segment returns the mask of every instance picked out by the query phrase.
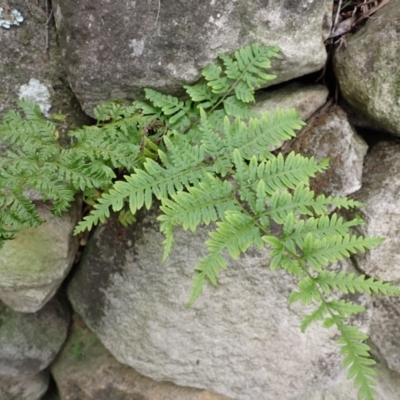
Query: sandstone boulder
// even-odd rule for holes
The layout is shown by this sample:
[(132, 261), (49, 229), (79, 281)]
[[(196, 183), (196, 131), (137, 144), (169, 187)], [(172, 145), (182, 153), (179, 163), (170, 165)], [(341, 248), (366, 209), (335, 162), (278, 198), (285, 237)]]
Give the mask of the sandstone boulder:
[(69, 82), (84, 111), (92, 116), (94, 105), (116, 99), (135, 99), (143, 97), (143, 88), (148, 87), (167, 93), (180, 93), (183, 84), (191, 84), (198, 80), (202, 68), (215, 62), (220, 53), (231, 53), (247, 44), (256, 43), (279, 46), (282, 50), (279, 59), (274, 61), (272, 72), (279, 76), (275, 83), (285, 81), (319, 70), (324, 66), (326, 59), (324, 41), (329, 35), (332, 7), (331, 0), (312, 0), (305, 2), (262, 3), (252, 0), (164, 3), (156, 2), (119, 0), (111, 3), (83, 0), (78, 3), (64, 0), (55, 0), (53, 4), (60, 44)]
[[(288, 399), (310, 390), (328, 386), (335, 382), (341, 371), (339, 349), (334, 342), (336, 331), (324, 329), (317, 324), (311, 325), (304, 335), (299, 331), (300, 318), (306, 310), (299, 304), (288, 305), (287, 298), (295, 284), (294, 279), (281, 271), (272, 273), (268, 268), (269, 258), (267, 250), (251, 249), (236, 262), (229, 261), (228, 270), (221, 275), (219, 288), (207, 287), (198, 301), (189, 309), (184, 309), (189, 295), (194, 266), (204, 253), (209, 228), (201, 228), (194, 235), (177, 229), (175, 251), (165, 263), (161, 263), (163, 239), (153, 213), (149, 213), (129, 229), (121, 228), (113, 218), (98, 228), (88, 243), (81, 263), (73, 277), (68, 289), (69, 298), (74, 308), (102, 342), (119, 361), (156, 380), (167, 380), (182, 386), (202, 388), (234, 398), (246, 400), (263, 399)], [(368, 313), (358, 321), (368, 332)]]

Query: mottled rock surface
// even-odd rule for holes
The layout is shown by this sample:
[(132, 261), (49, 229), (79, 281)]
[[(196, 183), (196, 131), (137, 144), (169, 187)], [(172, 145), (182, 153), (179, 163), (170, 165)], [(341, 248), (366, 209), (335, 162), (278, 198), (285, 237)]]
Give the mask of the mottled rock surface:
[(294, 1), (267, 3), (256, 0), (225, 0), (205, 2), (184, 2), (160, 3), (143, 0), (134, 1), (120, 0), (112, 2), (83, 0), (76, 2), (56, 0), (53, 4), (59, 39), (70, 85), (85, 111), (91, 115), (96, 105), (110, 100), (124, 98), (135, 99), (143, 96), (143, 87), (149, 87), (170, 94), (180, 92), (183, 84), (192, 84), (200, 78), (200, 69), (214, 62), (219, 54), (232, 52), (247, 44), (256, 43), (279, 46), (282, 50), (279, 60), (275, 60), (272, 72), (279, 77), (274, 83), (281, 82), (319, 70), (324, 66), (326, 59), (324, 41), (329, 35), (332, 7), (331, 0)]
[(39, 311), (33, 314), (29, 314), (16, 312), (0, 302), (0, 376), (15, 378), (20, 378), (24, 376), (33, 376), (48, 367), (55, 357), (60, 349), (67, 335), (69, 320), (69, 313), (66, 307), (58, 300), (54, 298)]
[(21, 12), (24, 21), (17, 26), (13, 26), (9, 29), (0, 28), (0, 47), (1, 51), (0, 64), (0, 116), (7, 110), (15, 107), (15, 101), (22, 97), (27, 97), (37, 101), (44, 112), (68, 114), (68, 120), (74, 123), (81, 123), (87, 120), (81, 112), (65, 78), (65, 71), (62, 63), (61, 52), (58, 46), (54, 23), (54, 19), (50, 18), (50, 8), (46, 6), (47, 0), (26, 1), (22, 0), (15, 0), (4, 4)]
[[(376, 400), (393, 400), (398, 398), (400, 391), (400, 375), (390, 369), (384, 363), (379, 363), (374, 367), (378, 375), (375, 379), (377, 385), (375, 389), (377, 393)], [(343, 374), (338, 384), (326, 389), (309, 393), (293, 399), (291, 400), (358, 400), (358, 390), (354, 388), (352, 380), (346, 380), (345, 374)]]
[(343, 96), (361, 115), (365, 119), (371, 120), (373, 126), (378, 126), (390, 132), (400, 136), (400, 104), (399, 100), (400, 86), (400, 72), (398, 67), (400, 50), (400, 32), (398, 28), (400, 15), (400, 0), (392, 0), (375, 14), (367, 22), (359, 31), (347, 39), (347, 46), (342, 48), (335, 56), (334, 68), (340, 87)]
[(73, 263), (78, 246), (78, 239), (72, 235), (73, 229), (80, 218), (80, 203), (74, 203), (69, 212), (61, 217), (57, 217), (51, 214), (46, 206), (41, 204), (37, 204), (37, 210), (45, 222), (37, 228), (24, 229), (17, 233), (14, 240), (6, 242), (0, 253), (0, 299), (15, 310), (22, 312), (36, 312), (52, 297), (68, 273)]
[(41, 400), (48, 387), (49, 381), (49, 374), (47, 371), (43, 371), (38, 374), (31, 376), (22, 376), (13, 378), (0, 376), (0, 398), (6, 400)]
[(75, 314), (69, 337), (51, 368), (51, 372), (57, 384), (61, 400), (130, 400), (134, 399), (147, 400), (228, 400), (228, 398), (202, 390), (180, 387), (168, 382), (157, 382), (141, 375), (131, 368), (118, 362), (102, 344), (98, 338), (88, 329), (80, 317)]
[(400, 199), (399, 195), (400, 187), (400, 142), (379, 142), (365, 158), (365, 166), (363, 172), (362, 189), (355, 194), (357, 199), (365, 203), (365, 207), (357, 211), (367, 223), (359, 228), (363, 234), (385, 238), (384, 242), (378, 247), (364, 254), (357, 255), (356, 259), (359, 269), (372, 277), (391, 282), (397, 282), (400, 278)]
[(345, 196), (355, 192), (360, 189), (362, 176), (364, 155), (365, 157), (368, 147), (364, 141), (356, 132), (349, 122), (345, 112), (336, 106), (333, 110), (326, 113), (312, 122), (299, 135), (294, 141), (291, 149), (304, 155), (314, 156), (319, 162), (326, 158), (330, 158), (330, 164), (328, 169), (313, 179), (313, 188), (319, 193), (334, 195)]
[(288, 305), (287, 298), (295, 284), (293, 278), (282, 272), (271, 273), (268, 267), (268, 252), (252, 248), (236, 262), (229, 261), (229, 269), (220, 276), (220, 285), (217, 289), (206, 287), (204, 293), (190, 309), (185, 309), (190, 289), (194, 266), (204, 252), (204, 242), (207, 238), (208, 229), (202, 228), (194, 235), (177, 229), (175, 249), (170, 259), (161, 265), (163, 236), (158, 232), (159, 227), (151, 213), (129, 229), (120, 228), (113, 219), (98, 228), (88, 244), (80, 266), (74, 275), (68, 289), (69, 298), (74, 308), (110, 351), (119, 361), (154, 379), (171, 381), (182, 386), (190, 386), (202, 388), (231, 397), (245, 400), (256, 399), (289, 399), (311, 389), (328, 386), (334, 382), (341, 370), (339, 350), (334, 341), (336, 330), (327, 330), (315, 324), (302, 334), (299, 328), (301, 315), (307, 311), (298, 304)]
[(400, 324), (400, 302), (399, 298), (385, 298), (382, 295), (374, 300), (374, 306), (372, 312), (371, 329), (371, 339), (378, 348), (391, 370), (400, 373), (400, 340), (399, 336)]
[(304, 121), (311, 117), (313, 113), (323, 106), (327, 99), (328, 95), (328, 91), (326, 87), (322, 85), (308, 85), (297, 83), (291, 83), (284, 85), (280, 85), (277, 89), (272, 88), (265, 91), (261, 90), (256, 93), (256, 103), (251, 109), (260, 113), (267, 111), (272, 113), (277, 109), (290, 109), (295, 108), (299, 113), (299, 117)]

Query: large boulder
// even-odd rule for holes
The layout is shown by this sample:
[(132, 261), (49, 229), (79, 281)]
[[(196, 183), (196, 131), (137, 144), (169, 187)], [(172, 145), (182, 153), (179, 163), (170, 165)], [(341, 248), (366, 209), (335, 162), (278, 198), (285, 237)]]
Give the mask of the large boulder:
[(102, 344), (98, 338), (90, 331), (78, 315), (74, 314), (69, 336), (57, 358), (51, 367), (51, 372), (56, 382), (60, 396), (60, 400), (130, 400), (134, 399), (147, 400), (228, 400), (227, 397), (218, 395), (202, 390), (191, 388), (180, 387), (168, 382), (157, 382), (141, 375), (131, 368), (118, 362)]
[[(219, 288), (206, 287), (203, 294), (190, 309), (185, 309), (191, 285), (194, 267), (205, 251), (204, 243), (208, 236), (209, 229), (203, 226), (193, 235), (177, 228), (175, 247), (172, 255), (165, 263), (161, 263), (163, 237), (153, 211), (139, 218), (135, 226), (128, 229), (120, 227), (114, 218), (98, 227), (88, 243), (80, 265), (74, 274), (68, 288), (68, 296), (74, 308), (119, 362), (130, 365), (139, 372), (156, 380), (167, 380), (182, 386), (202, 388), (241, 400), (264, 399), (288, 399), (317, 388), (329, 386), (335, 382), (341, 371), (339, 349), (334, 342), (337, 332), (333, 329), (326, 330), (317, 324), (311, 325), (304, 335), (299, 331), (300, 318), (306, 310), (299, 304), (288, 305), (287, 299), (295, 284), (294, 278), (281, 271), (272, 273), (268, 268), (269, 260), (268, 251), (252, 248), (236, 262), (229, 261), (228, 270), (221, 275)], [(364, 315), (358, 322), (368, 330), (368, 315)]]
[(0, 298), (3, 302), (17, 311), (24, 312), (35, 312), (51, 299), (71, 269), (78, 246), (78, 239), (72, 235), (73, 230), (80, 217), (80, 202), (73, 204), (69, 212), (61, 217), (57, 217), (51, 214), (46, 206), (41, 203), (37, 204), (37, 210), (44, 222), (39, 228), (26, 228), (17, 233), (15, 239), (6, 242), (0, 252)]
[(123, 98), (134, 99), (143, 97), (143, 87), (150, 87), (166, 93), (179, 93), (183, 84), (191, 84), (199, 79), (201, 68), (214, 62), (220, 53), (230, 53), (247, 44), (255, 42), (263, 44), (279, 46), (282, 50), (279, 60), (274, 61), (272, 72), (278, 75), (277, 83), (320, 70), (326, 62), (325, 40), (329, 35), (331, 21), (332, 5), (330, 0), (310, 0), (306, 2), (295, 1), (268, 3), (251, 0), (228, 1), (151, 3), (146, 0), (129, 1), (121, 0), (111, 2), (83, 0), (76, 2), (56, 0), (53, 4), (60, 44), (69, 82), (82, 107), (88, 114), (92, 114), (95, 105), (111, 100)]
[(400, 72), (398, 67), (400, 59), (400, 33), (398, 27), (398, 21), (400, 17), (400, 0), (392, 0), (383, 7), (356, 33), (348, 38), (347, 46), (343, 46), (336, 54), (334, 58), (334, 68), (342, 94), (349, 104), (358, 111), (364, 121), (369, 119), (373, 126), (378, 126), (400, 137), (400, 105), (399, 101), (400, 83)]

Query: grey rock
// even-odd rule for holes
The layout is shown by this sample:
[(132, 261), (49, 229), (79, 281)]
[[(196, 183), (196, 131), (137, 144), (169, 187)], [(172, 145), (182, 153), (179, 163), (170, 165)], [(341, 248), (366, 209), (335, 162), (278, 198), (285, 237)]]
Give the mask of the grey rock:
[(322, 85), (307, 85), (299, 83), (288, 83), (290, 84), (283, 85), (275, 89), (273, 88), (265, 91), (261, 90), (256, 93), (256, 104), (252, 106), (252, 110), (261, 113), (263, 113), (267, 111), (272, 113), (277, 109), (290, 109), (295, 108), (299, 113), (300, 119), (304, 121), (311, 117), (314, 112), (324, 105), (328, 96), (328, 89)]
[(359, 228), (360, 232), (366, 235), (385, 238), (384, 242), (378, 247), (364, 254), (360, 254), (355, 257), (360, 270), (375, 278), (391, 282), (397, 282), (400, 278), (400, 257), (399, 248), (400, 226), (400, 200), (399, 196), (400, 184), (399, 178), (400, 170), (400, 144), (395, 142), (379, 142), (366, 157), (361, 190), (356, 193), (356, 198), (363, 202), (366, 206), (357, 211), (367, 223)]
[(6, 242), (0, 253), (0, 299), (15, 310), (22, 312), (36, 312), (54, 295), (72, 266), (78, 246), (78, 239), (72, 235), (73, 230), (80, 217), (80, 202), (73, 204), (69, 212), (61, 217), (57, 217), (51, 214), (46, 206), (42, 204), (37, 204), (37, 210), (45, 222), (37, 228), (24, 229), (17, 233), (15, 239)]
[(0, 304), (1, 312), (0, 316), (1, 320), (0, 329), (0, 376), (13, 378), (30, 377), (39, 373), (49, 366), (59, 351), (67, 335), (69, 320), (69, 313), (67, 307), (58, 300), (54, 299), (36, 313), (32, 314), (20, 313), (16, 312), (2, 303)]
[[(375, 380), (377, 384), (375, 388), (377, 395), (376, 400), (390, 400), (397, 399), (400, 392), (400, 375), (394, 371), (390, 369), (384, 363), (379, 363), (374, 367), (378, 375)], [(346, 380), (345, 374), (343, 374), (338, 384), (326, 389), (310, 393), (297, 397), (291, 400), (358, 400), (358, 390), (354, 388), (352, 380)]]
[(364, 141), (356, 132), (349, 122), (346, 113), (337, 106), (333, 110), (326, 113), (314, 121), (301, 132), (292, 144), (291, 149), (304, 155), (314, 156), (319, 162), (328, 157), (331, 161), (328, 169), (313, 179), (313, 189), (318, 193), (323, 193), (338, 196), (346, 196), (355, 192), (360, 189), (361, 185), (364, 156), (366, 155), (368, 147)]
[(400, 34), (398, 30), (398, 20), (400, 16), (400, 0), (392, 0), (369, 19), (363, 28), (347, 39), (347, 48), (343, 48), (335, 55), (334, 70), (339, 82), (341, 92), (346, 100), (354, 107), (365, 120), (370, 120), (372, 126), (378, 126), (398, 136), (400, 135), (400, 114), (399, 91), (400, 73), (398, 68), (400, 45)]
[(131, 368), (118, 362), (102, 344), (98, 338), (93, 334), (78, 315), (74, 314), (69, 336), (57, 358), (51, 367), (51, 372), (56, 382), (60, 396), (60, 400), (130, 400), (134, 399), (147, 400), (230, 400), (226, 397), (214, 394), (207, 391), (191, 388), (177, 386), (169, 382), (157, 382), (141, 375)]
[(398, 333), (400, 328), (399, 315), (400, 317), (400, 300), (396, 297), (386, 297), (380, 296), (374, 300), (374, 306), (372, 311), (371, 328), (371, 339), (378, 348), (381, 354), (391, 370), (400, 373), (400, 341)]
[(60, 44), (69, 82), (83, 108), (89, 115), (93, 115), (93, 108), (100, 103), (116, 99), (135, 99), (143, 97), (143, 87), (149, 87), (170, 94), (180, 94), (183, 84), (191, 84), (199, 80), (201, 68), (214, 62), (220, 53), (231, 53), (243, 46), (254, 42), (278, 46), (282, 49), (280, 58), (274, 61), (272, 72), (278, 76), (274, 83), (286, 81), (321, 69), (327, 60), (324, 41), (330, 33), (332, 5), (330, 0), (310, 0), (306, 2), (291, 1), (265, 4), (254, 0), (195, 2), (152, 3), (145, 0), (134, 1), (120, 0), (111, 3), (83, 0), (78, 3), (65, 0), (56, 0), (53, 4)]
[[(309, 310), (296, 303), (289, 306), (287, 299), (295, 284), (295, 279), (280, 271), (272, 273), (268, 268), (269, 260), (268, 252), (252, 248), (236, 262), (228, 261), (228, 271), (221, 274), (219, 288), (206, 287), (203, 294), (190, 309), (185, 309), (191, 285), (194, 267), (205, 251), (204, 241), (208, 238), (209, 229), (204, 227), (192, 234), (177, 229), (175, 247), (172, 255), (165, 263), (161, 263), (163, 238), (158, 229), (154, 214), (150, 213), (129, 229), (121, 228), (113, 218), (97, 229), (88, 243), (81, 263), (68, 286), (68, 295), (73, 307), (83, 318), (85, 322), (119, 362), (129, 365), (142, 374), (156, 380), (167, 380), (179, 385), (202, 388), (241, 400), (288, 399), (310, 390), (332, 385), (341, 372), (339, 350), (334, 341), (337, 332), (333, 329), (327, 330), (316, 324), (310, 326), (306, 333), (302, 334), (299, 328), (301, 316)], [(359, 322), (368, 331), (368, 313)]]
[(0, 398), (3, 400), (40, 400), (48, 388), (49, 380), (49, 374), (47, 371), (43, 371), (38, 374), (31, 376), (22, 376), (13, 378), (0, 376)]
[[(7, 110), (15, 108), (16, 101), (21, 97), (33, 97), (37, 100), (43, 101), (43, 93), (48, 92), (49, 96), (42, 105), (47, 107), (48, 113), (62, 113), (67, 115), (68, 122), (77, 125), (89, 121), (80, 109), (71, 91), (65, 78), (65, 73), (57, 40), (54, 23), (54, 19), (50, 19), (46, 27), (46, 22), (50, 16), (46, 12), (45, 1), (34, 1), (16, 0), (7, 5), (11, 7), (6, 17), (14, 22), (10, 29), (0, 29), (0, 47), (1, 51), (0, 64), (0, 118)], [(37, 90), (25, 92), (28, 86), (32, 89), (32, 81)], [(11, 13), (13, 9), (17, 10), (21, 15)], [(40, 93), (42, 98), (37, 98)]]

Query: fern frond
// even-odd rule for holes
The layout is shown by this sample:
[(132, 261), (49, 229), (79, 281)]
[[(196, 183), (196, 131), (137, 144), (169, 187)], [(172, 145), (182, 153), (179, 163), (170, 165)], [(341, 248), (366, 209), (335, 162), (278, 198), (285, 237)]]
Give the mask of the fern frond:
[(175, 125), (182, 119), (186, 117), (185, 124), (190, 123), (186, 116), (190, 109), (192, 104), (190, 100), (186, 101), (181, 101), (177, 98), (173, 96), (163, 94), (154, 90), (150, 89), (145, 89), (145, 94), (146, 98), (150, 101), (157, 107), (161, 109), (162, 113), (168, 117), (168, 121), (171, 126)]
[(283, 240), (292, 240), (301, 248), (303, 247), (304, 239), (308, 233), (312, 233), (317, 238), (329, 237), (333, 235), (346, 235), (351, 227), (357, 226), (363, 224), (363, 220), (359, 217), (349, 221), (343, 221), (343, 217), (338, 217), (336, 213), (332, 214), (331, 216), (323, 215), (317, 218), (312, 217), (305, 219), (296, 219), (296, 223), (293, 223), (290, 230), (287, 224), (286, 220), (289, 215), (294, 215), (290, 213), (286, 216), (283, 228), (284, 237)]
[(220, 56), (224, 64), (227, 77), (235, 82), (233, 89), (237, 98), (242, 101), (248, 103), (254, 100), (254, 89), (259, 87), (276, 78), (276, 76), (267, 74), (263, 70), (271, 67), (270, 58), (277, 57), (279, 50), (277, 47), (267, 47), (254, 44), (246, 46), (235, 52), (234, 58), (224, 55)]
[(237, 259), (241, 253), (246, 251), (251, 245), (256, 244), (258, 247), (263, 247), (259, 229), (254, 225), (254, 221), (252, 217), (237, 210), (226, 210), (223, 221), (217, 223), (217, 230), (210, 233), (210, 238), (206, 243), (209, 253), (206, 257), (202, 258), (199, 263), (195, 268), (201, 276), (195, 280), (191, 293), (191, 302), (195, 301), (195, 294), (200, 294), (206, 279), (216, 286), (217, 284), (217, 277), (221, 269), (226, 269), (226, 263), (221, 253), (226, 250), (233, 259)]
[(216, 104), (220, 97), (212, 92), (210, 86), (205, 83), (201, 83), (191, 86), (183, 86), (193, 102), (200, 103), (196, 106), (199, 108), (207, 109), (212, 107)]
[(179, 192), (171, 196), (173, 201), (167, 199), (163, 199), (161, 208), (164, 214), (157, 218), (162, 222), (160, 230), (165, 233), (166, 237), (165, 246), (165, 254), (164, 259), (170, 254), (173, 238), (168, 236), (172, 234), (172, 227), (177, 224), (181, 225), (185, 229), (195, 230), (200, 222), (207, 224), (211, 221), (215, 221), (223, 218), (226, 210), (237, 208), (237, 205), (231, 193), (233, 188), (229, 183), (220, 181), (220, 180), (209, 175), (209, 179), (201, 183), (196, 187), (189, 187), (187, 192)]
[(92, 228), (92, 226), (104, 221), (109, 215), (109, 209), (111, 206), (114, 211), (120, 211), (125, 201), (129, 201), (129, 206), (133, 215), (134, 213), (145, 205), (148, 210), (152, 206), (153, 195), (158, 199), (166, 198), (173, 195), (178, 191), (182, 190), (184, 186), (199, 182), (209, 171), (210, 173), (212, 168), (202, 165), (204, 155), (197, 146), (192, 148), (186, 147), (189, 153), (181, 154), (182, 159), (178, 157), (178, 150), (171, 142), (169, 149), (171, 150), (172, 160), (164, 153), (159, 151), (160, 159), (165, 163), (166, 167), (164, 168), (156, 162), (151, 159), (147, 159), (143, 165), (143, 169), (135, 169), (134, 173), (124, 177), (125, 181), (116, 181), (109, 192), (105, 194), (99, 199), (99, 203), (95, 205), (90, 215), (85, 217), (78, 225), (75, 230), (75, 234)]
[(370, 357), (370, 348), (367, 344), (363, 343), (369, 336), (359, 331), (358, 327), (340, 324), (337, 324), (340, 332), (342, 336), (335, 342), (342, 346), (341, 354), (345, 356), (342, 365), (344, 368), (349, 367), (347, 374), (347, 379), (354, 378), (354, 387), (359, 389), (359, 399), (374, 400), (376, 393), (374, 389), (376, 382), (371, 378), (377, 375), (376, 371), (371, 366), (377, 363)]
[(300, 326), (301, 332), (305, 332), (309, 325), (314, 322), (321, 320), (323, 320), (327, 312), (326, 308), (325, 303), (321, 303), (317, 309), (310, 314), (306, 314), (302, 317), (302, 321)]
[(223, 102), (223, 104), (226, 115), (231, 116), (243, 118), (246, 118), (255, 117), (257, 114), (249, 109), (248, 104), (240, 100), (235, 96), (228, 96)]
[(156, 219), (162, 222), (160, 230), (166, 234), (164, 261), (170, 253), (173, 242), (172, 233), (172, 227), (175, 225), (181, 225), (185, 231), (189, 229), (194, 232), (198, 225), (202, 222), (207, 225), (212, 221), (223, 219), (226, 211), (231, 210), (239, 209), (238, 205), (232, 194), (233, 189), (232, 185), (217, 178), (209, 174), (206, 180), (193, 187), (188, 187), (188, 192), (180, 191), (171, 196), (172, 200), (166, 199), (162, 199), (162, 205), (160, 208), (164, 213)]
[(355, 292), (373, 294), (393, 295), (400, 296), (400, 289), (392, 285), (381, 280), (376, 280), (372, 278), (368, 278), (364, 275), (357, 276), (353, 273), (347, 273), (343, 270), (337, 274), (332, 271), (326, 271), (324, 270), (319, 273), (315, 280), (315, 281), (327, 295), (331, 294), (331, 291), (337, 291), (339, 290), (346, 294)]
[(293, 303), (297, 301), (300, 301), (302, 305), (306, 305), (311, 304), (314, 300), (321, 303), (321, 296), (317, 286), (312, 278), (307, 276), (299, 281), (298, 285), (299, 291), (292, 291), (288, 299), (289, 304)]
[(208, 85), (211, 89), (212, 93), (217, 94), (225, 94), (229, 92), (230, 86), (230, 81), (227, 76), (223, 76), (223, 71), (221, 67), (215, 65), (211, 65), (206, 67), (202, 71), (202, 75), (206, 80)]
[(200, 108), (200, 120), (199, 129), (201, 133), (201, 137), (200, 141), (205, 151), (211, 156), (216, 157), (224, 155), (226, 153), (227, 149), (226, 145), (220, 134), (217, 133), (213, 125), (207, 117), (206, 114), (202, 108)]
[(128, 118), (135, 114), (137, 110), (135, 106), (131, 105), (127, 105), (114, 101), (113, 101), (98, 105), (95, 107), (93, 112), (95, 117), (98, 122), (106, 122), (119, 120), (123, 119)]
[[(5, 188), (0, 187), (0, 226), (7, 227), (7, 232), (15, 228), (28, 227), (38, 227), (42, 222), (42, 220), (37, 212), (33, 203), (25, 196), (21, 193), (15, 192), (10, 192)], [(7, 190), (7, 195), (3, 192)]]
[(328, 307), (338, 313), (339, 315), (344, 316), (350, 316), (356, 314), (361, 313), (365, 311), (365, 307), (350, 301), (346, 301), (342, 299), (343, 300), (332, 300), (328, 302), (327, 303), (327, 307)]
[(302, 251), (303, 252), (302, 259), (313, 269), (318, 272), (321, 272), (322, 268), (330, 264), (350, 257), (350, 255), (358, 252), (365, 252), (365, 250), (373, 248), (382, 243), (382, 239), (371, 237), (364, 237), (346, 234), (347, 235), (334, 235), (330, 237), (325, 237), (321, 239), (313, 237), (312, 233), (308, 233), (304, 240)]
[[(308, 185), (310, 177), (314, 177), (317, 172), (321, 172), (323, 169), (321, 166), (313, 157), (307, 158), (293, 152), (288, 155), (285, 160), (280, 152), (277, 156), (258, 166), (257, 175), (258, 179), (263, 179), (266, 181), (267, 185), (266, 189), (271, 196), (278, 190), (289, 188), (298, 190), (298, 192), (295, 191), (293, 198), (294, 202), (297, 196), (301, 196), (300, 188), (301, 184)], [(322, 196), (320, 200), (322, 201)]]

